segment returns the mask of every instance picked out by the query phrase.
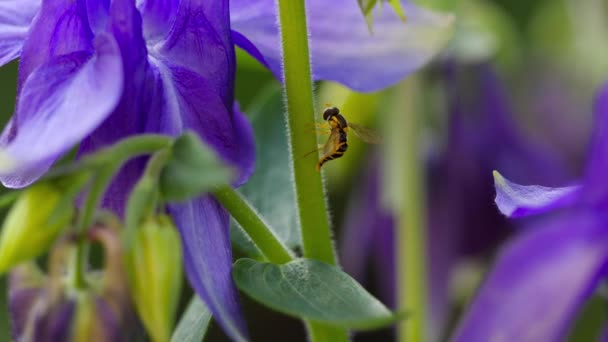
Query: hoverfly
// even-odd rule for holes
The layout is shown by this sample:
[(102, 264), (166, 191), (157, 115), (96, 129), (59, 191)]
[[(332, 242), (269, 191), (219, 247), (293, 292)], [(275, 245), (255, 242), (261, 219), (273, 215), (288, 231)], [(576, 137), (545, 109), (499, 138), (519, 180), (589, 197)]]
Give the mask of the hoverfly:
[(381, 138), (373, 131), (360, 125), (348, 122), (340, 112), (337, 107), (330, 107), (325, 109), (323, 114), (323, 118), (329, 126), (330, 131), (328, 139), (323, 148), (323, 152), (316, 166), (317, 171), (320, 171), (321, 167), (328, 161), (342, 157), (348, 147), (347, 138), (347, 134), (350, 128), (357, 137), (366, 142), (372, 144), (376, 144), (381, 143)]

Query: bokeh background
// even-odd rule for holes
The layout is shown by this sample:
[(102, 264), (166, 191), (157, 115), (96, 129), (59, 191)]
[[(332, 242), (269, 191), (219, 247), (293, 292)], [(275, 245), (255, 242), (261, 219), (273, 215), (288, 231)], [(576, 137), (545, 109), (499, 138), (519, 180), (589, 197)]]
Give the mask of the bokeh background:
[[(444, 54), (414, 76), (419, 97), (417, 107), (424, 116), (420, 156), (425, 172), (426, 203), (430, 252), (433, 338), (446, 339), (498, 249), (524, 223), (507, 221), (500, 216), (493, 202), (491, 171), (495, 169), (517, 182), (555, 185), (566, 184), (578, 176), (584, 163), (590, 128), (594, 92), (608, 75), (608, 1), (600, 0), (473, 0), (462, 0), (456, 9), (457, 25), (455, 36)], [(373, 204), (381, 201), (383, 179), (381, 151), (352, 138), (347, 156), (326, 165), (326, 181), (337, 245), (341, 248), (344, 267), (389, 305), (395, 304), (391, 258), (392, 220)], [(280, 177), (287, 172), (276, 164), (276, 156), (286, 152), (280, 86), (270, 73), (244, 54), (239, 53), (236, 96), (241, 106), (253, 121), (258, 140), (258, 169), (251, 182), (262, 182), (258, 175), (276, 173), (279, 180), (267, 189), (275, 200), (290, 197), (288, 179)], [(327, 103), (340, 107), (349, 120), (382, 130), (384, 94), (355, 94), (335, 84), (323, 83), (316, 86), (319, 110)], [(299, 322), (271, 312), (244, 298), (249, 325), (254, 340), (304, 340), (304, 331)], [(14, 109), (18, 63), (12, 63), (0, 69), (0, 122), (3, 126)], [(594, 298), (572, 330), (571, 339), (577, 341), (590, 340), (597, 336), (605, 309)], [(288, 227), (294, 218), (281, 216), (282, 209), (265, 200), (267, 193), (261, 194), (246, 185), (242, 190), (255, 205), (271, 213), (270, 222)], [(0, 341), (9, 341), (5, 294), (0, 299)], [(386, 340), (392, 337), (391, 328), (383, 331), (356, 335), (357, 340)], [(247, 241), (240, 238), (235, 226), (236, 255), (250, 251)], [(207, 339), (213, 341), (226, 339), (215, 326)], [(286, 230), (282, 237), (292, 244), (297, 244), (298, 235)], [(6, 293), (3, 277), (0, 281), (0, 293)]]

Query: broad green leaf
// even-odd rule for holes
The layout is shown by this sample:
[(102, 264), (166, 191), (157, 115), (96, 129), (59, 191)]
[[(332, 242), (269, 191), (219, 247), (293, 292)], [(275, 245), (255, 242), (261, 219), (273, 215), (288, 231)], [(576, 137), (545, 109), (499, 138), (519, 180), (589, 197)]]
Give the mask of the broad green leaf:
[(233, 267), (233, 277), (238, 287), (252, 298), (269, 307), (280, 312), (297, 317), (343, 327), (359, 329), (372, 329), (388, 325), (399, 319), (399, 315), (394, 314), (368, 292), (350, 276), (336, 267), (319, 261), (307, 259), (298, 259), (283, 265), (261, 262), (250, 259), (239, 259)]
[(210, 191), (220, 185), (224, 185), (229, 183), (232, 177), (232, 171), (222, 164), (222, 163), (212, 150), (205, 145), (196, 134), (189, 132), (177, 138), (172, 148), (172, 154), (166, 166), (161, 175), (160, 183), (161, 187), (161, 192), (165, 199), (172, 201), (184, 201)]
[(189, 304), (186, 310), (182, 316), (171, 338), (171, 342), (201, 342), (207, 331), (212, 317), (212, 315), (210, 311), (200, 299), (197, 295), (194, 295)]
[[(274, 84), (270, 87), (265, 89), (258, 98), (258, 102), (249, 107), (247, 111), (252, 121), (256, 144), (256, 170), (247, 183), (238, 189), (266, 220), (281, 240), (289, 247), (296, 247), (300, 245), (300, 233), (296, 218), (297, 212), (294, 189), (292, 183), (291, 184), (287, 135), (283, 115), (283, 107), (282, 96), (278, 85)], [(304, 130), (309, 130), (314, 135), (312, 121), (311, 126), (300, 128)], [(294, 158), (316, 158), (312, 153), (308, 156), (294, 156)]]

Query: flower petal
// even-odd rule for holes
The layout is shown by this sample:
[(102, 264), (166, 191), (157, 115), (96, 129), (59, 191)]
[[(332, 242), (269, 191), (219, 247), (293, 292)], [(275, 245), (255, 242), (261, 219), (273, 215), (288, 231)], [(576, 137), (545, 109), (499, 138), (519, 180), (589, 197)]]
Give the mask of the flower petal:
[(109, 12), (110, 0), (86, 0), (87, 13), (90, 26), (93, 32), (98, 33), (105, 31), (107, 23), (109, 16)]
[[(111, 31), (117, 42), (122, 60), (123, 67), (121, 74), (124, 81), (123, 86), (122, 96), (109, 117), (91, 134), (80, 144), (79, 156), (85, 155), (112, 144), (131, 135), (145, 133), (158, 133), (158, 131), (148, 130), (149, 121), (154, 122), (158, 119), (158, 112), (153, 111), (161, 107), (162, 89), (162, 84), (155, 69), (150, 67), (148, 60), (148, 53), (142, 31), (142, 20), (133, 0), (113, 0), (109, 9), (110, 16), (107, 30)], [(127, 197), (136, 181), (138, 180), (145, 165), (145, 157), (128, 162), (120, 171), (108, 188), (104, 197), (103, 206), (121, 215), (124, 210)]]
[(608, 170), (608, 82), (599, 89), (595, 102), (593, 131), (588, 158), (588, 163), (586, 167), (585, 181), (585, 197), (593, 202), (601, 201), (606, 202), (608, 199), (608, 194), (605, 187), (606, 177), (606, 173)]
[(238, 169), (239, 175), (235, 185), (243, 184), (253, 172), (255, 165), (255, 151), (253, 129), (247, 118), (236, 108), (231, 107), (226, 108), (222, 99), (217, 93), (215, 86), (197, 73), (180, 66), (173, 65), (168, 62), (154, 61), (154, 65), (158, 68), (164, 92), (163, 105), (157, 108), (162, 111), (156, 115), (158, 127), (148, 127), (152, 130), (171, 135), (180, 134), (186, 130), (192, 130), (198, 133), (206, 143), (213, 147), (220, 157), (230, 165), (234, 166)]
[(540, 223), (536, 227), (531, 229), (505, 249), (496, 263), (492, 272), (481, 288), (460, 325), (453, 340), (470, 342), (483, 341), (558, 341), (563, 339), (569, 325), (577, 310), (592, 293), (597, 284), (603, 276), (608, 250), (608, 232), (604, 224), (606, 216), (598, 217), (587, 212), (568, 212)]
[(80, 51), (93, 51), (93, 35), (88, 22), (85, 0), (46, 0), (42, 5), (39, 14), (34, 21), (23, 47), (19, 71), (19, 86), (21, 87), (32, 72), (40, 66), (48, 62), (51, 58), (69, 54)]
[(246, 326), (240, 311), (236, 289), (232, 279), (232, 254), (230, 246), (229, 229), (229, 217), (227, 213), (216, 200), (210, 197), (203, 197), (184, 204), (171, 205), (170, 211), (181, 234), (184, 259), (187, 276), (192, 286), (212, 312), (214, 317), (232, 339), (238, 341), (247, 341)]
[[(311, 62), (314, 80), (333, 80), (359, 91), (372, 91), (382, 89), (395, 83), (424, 65), (446, 44), (452, 32), (453, 16), (429, 11), (404, 2), (403, 6), (408, 19), (404, 23), (393, 10), (388, 8), (375, 15), (373, 33), (370, 32), (356, 1), (346, 0), (307, 0), (307, 7), (310, 36)], [(279, 77), (281, 73), (281, 46), (277, 22), (276, 5), (274, 0), (249, 1), (245, 0), (232, 0), (231, 5), (231, 20), (232, 28), (244, 36), (260, 51), (273, 73)], [(248, 45), (239, 45), (256, 56)]]
[(175, 21), (176, 16), (180, 1), (178, 0), (145, 0), (138, 6), (142, 16), (145, 39), (156, 40), (164, 38), (169, 32)]
[(235, 75), (235, 56), (233, 43), (231, 37), (228, 0), (209, 1), (201, 0), (184, 0), (180, 3), (175, 23), (168, 37), (157, 49), (163, 59), (171, 61), (171, 63), (194, 71), (207, 81), (224, 102), (226, 108), (231, 108), (233, 104), (234, 81)]
[(47, 170), (57, 157), (67, 151), (95, 129), (112, 111), (119, 99), (122, 92), (122, 66), (118, 49), (114, 40), (107, 35), (98, 37), (96, 45), (97, 53), (78, 52), (54, 58), (34, 71), (23, 86), (14, 117), (0, 139), (0, 180), (6, 187), (23, 187), (34, 181)]
[(4, 65), (9, 62), (20, 56), (23, 44), (26, 38), (31, 23), (40, 8), (41, 0), (5, 0), (0, 3), (0, 66)]
[(508, 180), (501, 175), (496, 171), (493, 172), (496, 191), (496, 196), (495, 201), (500, 211), (507, 216), (513, 218), (543, 213), (552, 210), (565, 207), (573, 204), (578, 200), (581, 186), (571, 186), (558, 188), (554, 188), (535, 185), (519, 185)]

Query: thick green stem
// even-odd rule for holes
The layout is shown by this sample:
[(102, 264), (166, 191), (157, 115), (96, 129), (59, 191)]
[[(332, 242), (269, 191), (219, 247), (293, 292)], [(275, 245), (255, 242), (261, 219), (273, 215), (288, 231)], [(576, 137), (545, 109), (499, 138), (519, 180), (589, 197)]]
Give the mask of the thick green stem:
[(316, 171), (314, 162), (305, 158), (297, 158), (317, 149), (317, 140), (315, 135), (308, 132), (305, 128), (315, 121), (313, 96), (304, 0), (278, 0), (279, 7), (283, 48), (285, 90), (287, 102), (287, 118), (297, 201), (301, 225), (304, 256), (331, 264), (336, 264), (336, 258), (333, 248), (321, 174)]
[(387, 128), (387, 154), (385, 158), (389, 174), (385, 188), (392, 192), (392, 209), (396, 219), (396, 247), (398, 290), (398, 311), (406, 311), (412, 314), (399, 325), (399, 341), (406, 342), (426, 342), (427, 295), (426, 288), (427, 275), (426, 270), (426, 241), (425, 230), (426, 226), (424, 180), (422, 169), (423, 164), (419, 157), (420, 147), (419, 143), (420, 133), (419, 111), (412, 99), (420, 98), (416, 95), (417, 85), (415, 80), (410, 80), (396, 88), (395, 100), (386, 122), (390, 123)]
[[(279, 13), (283, 59), (283, 72), (285, 95), (287, 106), (286, 118), (290, 139), (289, 143), (296, 196), (301, 226), (303, 249), (304, 256), (331, 264), (337, 264), (337, 259), (333, 247), (322, 179), (320, 173), (316, 171), (314, 163), (305, 158), (297, 158), (317, 149), (317, 141), (316, 136), (307, 132), (305, 128), (315, 121), (313, 91), (310, 64), (305, 4), (305, 0), (277, 0)], [(311, 341), (330, 341), (335, 342), (349, 340), (346, 331), (312, 323), (307, 324)]]
[(224, 186), (214, 192), (215, 197), (230, 213), (233, 218), (238, 222), (260, 250), (266, 259), (273, 263), (282, 264), (293, 260), (294, 256), (289, 248), (283, 244), (283, 243), (256, 212), (243, 196), (229, 186)]

